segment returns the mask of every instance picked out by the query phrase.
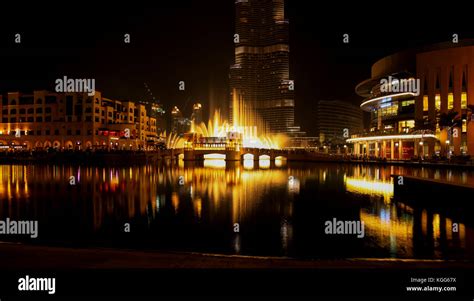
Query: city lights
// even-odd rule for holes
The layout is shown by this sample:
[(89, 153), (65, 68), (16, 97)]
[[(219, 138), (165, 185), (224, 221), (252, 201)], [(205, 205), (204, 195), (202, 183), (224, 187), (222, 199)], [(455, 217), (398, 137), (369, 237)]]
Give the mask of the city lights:
[[(165, 300), (178, 295), (190, 299), (245, 299), (250, 296), (291, 299), (381, 299), (454, 300), (474, 297), (474, 214), (472, 199), (474, 188), (474, 33), (470, 9), (463, 3), (425, 3), (418, 12), (414, 1), (397, 6), (393, 1), (375, 4), (278, 0), (177, 1), (113, 4), (79, 2), (68, 6), (38, 1), (34, 6), (2, 1), (0, 40), (0, 222), (0, 301), (20, 299), (102, 299)], [(442, 13), (431, 13), (432, 7), (441, 7)]]

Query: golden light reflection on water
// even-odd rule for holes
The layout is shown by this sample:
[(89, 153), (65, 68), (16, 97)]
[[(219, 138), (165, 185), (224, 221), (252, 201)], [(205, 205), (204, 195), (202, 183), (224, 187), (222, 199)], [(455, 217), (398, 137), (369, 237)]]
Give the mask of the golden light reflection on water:
[[(435, 258), (443, 258), (443, 251), (447, 246), (445, 241), (449, 241), (450, 248), (462, 249), (466, 249), (466, 228), (464, 223), (458, 223), (459, 228), (459, 232), (453, 232), (452, 223), (451, 219), (444, 217), (437, 213), (429, 214), (424, 209), (421, 214), (420, 222), (415, 222), (416, 217), (411, 214), (406, 214), (413, 209), (403, 204), (398, 204), (398, 207), (391, 205), (385, 205), (379, 210), (378, 214), (373, 214), (368, 212), (363, 208), (360, 213), (360, 219), (364, 222), (366, 231), (365, 235), (369, 237), (378, 246), (390, 250), (391, 257), (407, 257), (411, 256), (415, 253), (414, 246), (415, 240), (422, 240), (433, 245), (432, 256)], [(415, 231), (422, 233), (422, 236), (415, 239)], [(426, 234), (431, 232), (431, 237)]]
[(211, 159), (221, 160), (225, 160), (226, 156), (225, 154), (206, 154), (205, 156), (204, 154), (204, 159), (208, 159), (213, 160)]
[[(440, 171), (431, 173), (425, 170), (410, 170), (406, 168), (393, 166), (389, 168), (355, 168), (350, 172), (344, 174), (345, 187), (348, 192), (369, 196), (377, 209), (369, 211), (365, 209), (360, 209), (360, 219), (365, 223), (367, 235), (376, 241), (376, 244), (390, 251), (392, 257), (404, 257), (412, 255), (414, 251), (413, 244), (416, 238), (414, 232), (418, 227), (423, 240), (431, 241), (433, 245), (433, 257), (442, 259), (445, 241), (450, 241), (451, 246), (462, 249), (466, 248), (466, 226), (458, 221), (459, 229), (458, 233), (453, 233), (452, 220), (436, 212), (432, 213), (424, 209), (415, 217), (415, 210), (403, 203), (391, 203), (395, 192), (390, 174), (408, 174), (428, 177), (432, 174), (435, 178), (442, 179)], [(452, 180), (460, 175), (446, 172), (444, 180)], [(466, 175), (464, 171), (459, 178), (466, 180)], [(414, 218), (419, 218), (419, 222), (415, 225)], [(383, 203), (376, 202), (379, 198), (383, 199)]]
[(395, 253), (399, 250), (403, 250), (410, 255), (413, 251), (413, 219), (403, 220), (400, 219), (396, 216), (390, 216), (395, 212), (383, 209), (382, 208), (379, 215), (370, 214), (362, 210), (360, 214), (360, 219), (364, 222), (366, 231), (365, 235), (366, 235), (377, 241), (377, 245), (381, 246), (389, 250), (396, 255), (401, 255)]
[(389, 169), (384, 169), (376, 168), (372, 169), (364, 168), (353, 168), (352, 174), (344, 175), (344, 181), (347, 191), (357, 193), (374, 196), (382, 196), (385, 203), (390, 203), (391, 199), (393, 196), (394, 190), (392, 180), (390, 176), (393, 171)]
[(226, 163), (225, 160), (221, 159), (205, 159), (204, 162), (204, 167), (211, 168), (223, 169), (226, 167)]
[(287, 160), (283, 159), (277, 157), (275, 160), (275, 167), (282, 167), (286, 165), (286, 161)]
[[(296, 207), (295, 198), (316, 205), (321, 201), (320, 195), (312, 193), (316, 186), (319, 192), (334, 196), (334, 191), (341, 191), (366, 197), (370, 200), (370, 204), (362, 208), (352, 197), (346, 200), (351, 206), (355, 206), (361, 221), (365, 222), (367, 242), (389, 251), (392, 257), (411, 257), (414, 253), (414, 240), (420, 239), (433, 246), (433, 256), (441, 258), (447, 242), (452, 247), (463, 249), (470, 248), (466, 241), (473, 235), (472, 230), (452, 217), (448, 217), (437, 211), (413, 208), (400, 202), (391, 202), (393, 191), (390, 174), (401, 171), (393, 167), (386, 168), (326, 165), (290, 166), (283, 168), (272, 167), (269, 160), (245, 160), (241, 163), (230, 163), (223, 160), (206, 159), (202, 166), (183, 162), (169, 165), (117, 168), (46, 166), (0, 166), (0, 217), (22, 218), (22, 214), (43, 214), (47, 219), (49, 210), (74, 203), (76, 214), (81, 215), (84, 223), (91, 222), (94, 229), (99, 230), (110, 220), (130, 220), (137, 217), (150, 216), (160, 220), (162, 214), (180, 215), (189, 214), (201, 221), (211, 223), (228, 217), (231, 223), (243, 223), (257, 217), (259, 212), (265, 210), (265, 215), (279, 219), (279, 232), (281, 247), (285, 254), (291, 247), (294, 238), (293, 221)], [(240, 252), (245, 245), (245, 236), (240, 235), (233, 241), (235, 250)], [(76, 176), (79, 184), (73, 188), (67, 184), (70, 175)], [(452, 228), (455, 222), (460, 230), (454, 234)], [(337, 215), (339, 210), (335, 209), (330, 213)], [(316, 235), (305, 239), (315, 239)]]
[(199, 197), (197, 197), (193, 199), (193, 203), (194, 209), (198, 218), (201, 218), (202, 210), (202, 199)]
[(254, 168), (254, 160), (252, 159), (247, 159), (243, 160), (243, 165), (244, 169), (250, 170)]
[(427, 235), (428, 227), (428, 217), (427, 210), (425, 209), (423, 210), (422, 211), (421, 221), (422, 227), (422, 232), (423, 236), (425, 236)]
[(259, 167), (262, 169), (269, 169), (271, 165), (271, 161), (268, 159), (260, 159), (259, 162)]
[(364, 194), (375, 195), (379, 195), (383, 196), (384, 201), (388, 203), (393, 196), (394, 190), (393, 183), (373, 180), (366, 179), (368, 178), (359, 179), (352, 177), (346, 177), (345, 182), (347, 191), (359, 193)]

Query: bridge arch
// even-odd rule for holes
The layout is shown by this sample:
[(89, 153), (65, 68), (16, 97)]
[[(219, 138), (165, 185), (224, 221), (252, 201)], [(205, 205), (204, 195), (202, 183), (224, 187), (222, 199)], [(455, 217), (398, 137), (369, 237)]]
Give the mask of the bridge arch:
[(242, 155), (242, 159), (245, 160), (254, 160), (255, 156), (254, 154), (250, 153), (246, 153)]

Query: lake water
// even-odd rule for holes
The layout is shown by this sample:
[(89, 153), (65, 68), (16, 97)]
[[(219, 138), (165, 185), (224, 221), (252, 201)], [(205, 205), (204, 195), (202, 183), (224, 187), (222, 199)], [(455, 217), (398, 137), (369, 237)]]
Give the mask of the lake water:
[[(267, 256), (284, 256), (302, 258), (418, 258), (474, 259), (474, 240), (472, 213), (453, 202), (449, 210), (418, 205), (417, 198), (394, 200), (391, 174), (415, 175), (463, 183), (473, 183), (474, 172), (388, 166), (277, 162), (273, 164), (263, 160), (256, 166), (253, 161), (227, 165), (222, 160), (206, 160), (202, 165), (166, 162), (156, 166), (100, 167), (37, 165), (0, 165), (0, 220), (37, 220), (39, 224), (39, 236), (35, 239), (19, 235), (0, 235), (1, 241), (20, 241), (26, 243), (80, 247), (102, 246), (132, 249), (163, 250)], [(360, 238), (353, 234), (326, 234), (325, 223), (332, 220), (364, 222), (364, 237)], [(76, 181), (75, 185), (70, 185), (71, 177)]]

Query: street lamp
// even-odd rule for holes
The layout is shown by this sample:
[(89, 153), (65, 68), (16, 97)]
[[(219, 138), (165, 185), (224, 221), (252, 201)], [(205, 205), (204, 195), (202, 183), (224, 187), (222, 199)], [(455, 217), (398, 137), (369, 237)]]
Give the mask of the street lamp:
[(446, 140), (446, 154), (448, 159), (450, 159), (451, 152), (450, 151), (450, 146), (449, 148), (450, 144), (450, 141), (448, 140)]
[(422, 160), (425, 156), (425, 153), (423, 145), (424, 145), (424, 142), (422, 141), (420, 141), (419, 144), (421, 150), (420, 152)]

